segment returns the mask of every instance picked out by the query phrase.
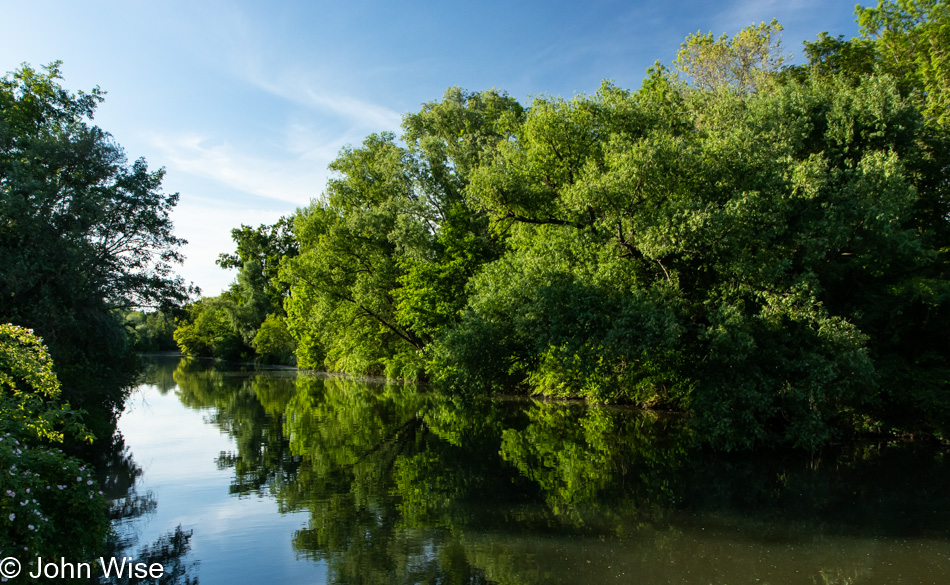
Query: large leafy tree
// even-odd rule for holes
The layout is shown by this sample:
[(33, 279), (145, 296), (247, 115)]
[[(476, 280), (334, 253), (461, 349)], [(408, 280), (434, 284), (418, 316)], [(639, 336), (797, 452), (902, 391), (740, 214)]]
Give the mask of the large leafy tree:
[(923, 126), (920, 114), (902, 96), (893, 78), (873, 76), (858, 82), (820, 76), (782, 83), (778, 76), (753, 92), (729, 85), (705, 89), (685, 85), (656, 73), (637, 94), (606, 86), (597, 94), (570, 100), (537, 98), (514, 140), (500, 144), (496, 157), (475, 172), (469, 190), (481, 208), (512, 234), (507, 254), (474, 277), (468, 310), (459, 326), (447, 329), (436, 352), (439, 376), (457, 390), (508, 388), (519, 381), (535, 392), (687, 405), (707, 437), (727, 448), (779, 442), (813, 448), (825, 441), (844, 415), (945, 429), (947, 364), (932, 348), (946, 347), (946, 273), (919, 207), (913, 169), (926, 154), (914, 138)]
[(426, 104), (421, 112), (405, 117), (404, 147), (390, 134), (371, 135), (359, 148), (346, 148), (330, 168), (339, 175), (329, 182), (324, 198), (297, 214), (295, 232), (300, 244), (300, 255), (286, 263), (283, 276), (291, 285), (291, 297), (286, 304), (289, 328), (298, 341), (298, 361), (302, 365), (356, 373), (372, 372), (414, 378), (421, 375), (425, 364), (424, 351), (439, 329), (456, 321), (465, 302), (465, 286), (480, 264), (496, 257), (502, 250), (489, 230), (488, 216), (474, 208), (465, 194), (471, 172), (492, 150), (493, 145), (508, 138), (523, 110), (512, 98), (494, 91), (470, 93), (452, 87), (441, 102)]
[(38, 70), (27, 65), (0, 80), (0, 319), (31, 327), (44, 337), (60, 370), (65, 395), (77, 406), (105, 405), (107, 410), (120, 408), (123, 392), (119, 389), (128, 383), (132, 356), (123, 326), (116, 320), (115, 310), (146, 306), (167, 308), (184, 300), (189, 292), (181, 279), (172, 273), (172, 265), (182, 259), (179, 249), (185, 242), (173, 234), (170, 213), (179, 196), (161, 192), (164, 170), (150, 171), (142, 158), (129, 164), (122, 148), (107, 133), (90, 122), (104, 94), (97, 87), (90, 92), (71, 93), (62, 87), (59, 62)]
[(235, 253), (221, 253), (216, 263), (224, 269), (239, 269), (238, 285), (231, 288), (253, 288), (255, 296), (266, 296), (266, 312), (284, 316), (283, 302), (289, 293), (287, 284), (278, 278), (280, 264), (287, 259), (296, 256), (298, 252), (298, 245), (293, 234), (293, 219), (289, 217), (282, 217), (273, 225), (261, 225), (255, 228), (246, 225), (233, 229), (231, 233), (236, 246)]

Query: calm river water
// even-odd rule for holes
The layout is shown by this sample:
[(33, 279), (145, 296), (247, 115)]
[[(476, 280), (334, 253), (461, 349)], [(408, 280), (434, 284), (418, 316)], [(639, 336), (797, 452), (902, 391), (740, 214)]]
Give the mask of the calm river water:
[(297, 373), (289, 370), (237, 371), (199, 360), (157, 360), (146, 382), (133, 396), (119, 424), (126, 444), (125, 481), (113, 479), (113, 490), (129, 492), (115, 503), (121, 545), (129, 556), (159, 558), (178, 583), (197, 580), (204, 585), (254, 583), (348, 583), (533, 584), (552, 583), (893, 585), (950, 583), (950, 455), (921, 446), (861, 444), (814, 456), (737, 457), (710, 454), (696, 446), (683, 420), (628, 409), (521, 400), (452, 401), (410, 386)]

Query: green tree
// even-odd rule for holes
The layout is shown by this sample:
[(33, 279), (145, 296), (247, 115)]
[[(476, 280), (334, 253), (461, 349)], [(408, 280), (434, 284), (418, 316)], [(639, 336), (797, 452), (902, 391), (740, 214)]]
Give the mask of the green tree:
[(179, 196), (160, 191), (164, 170), (149, 171), (143, 159), (128, 164), (123, 150), (108, 133), (89, 123), (104, 95), (99, 89), (73, 94), (60, 86), (59, 62), (38, 71), (27, 65), (0, 80), (0, 319), (33, 328), (46, 338), (63, 383), (65, 395), (77, 406), (104, 407), (110, 414), (120, 409), (134, 360), (126, 333), (114, 310), (149, 306), (166, 308), (186, 300), (189, 290), (172, 272), (172, 265), (182, 259), (178, 250), (185, 242), (173, 235), (170, 214)]
[(689, 78), (694, 86), (704, 90), (714, 90), (725, 87), (730, 87), (741, 93), (755, 92), (767, 75), (778, 73), (787, 58), (781, 46), (780, 32), (784, 29), (774, 18), (769, 24), (761, 23), (756, 26), (747, 27), (731, 38), (724, 34), (717, 39), (710, 33), (703, 34), (699, 32), (689, 36), (682, 45), (673, 64), (675, 68)]
[(881, 68), (904, 81), (922, 102), (922, 111), (925, 116), (945, 128), (950, 127), (950, 4), (945, 0), (879, 0), (877, 7), (857, 7), (856, 11), (863, 38), (873, 43)]
[(826, 31), (818, 34), (817, 41), (804, 41), (804, 53), (808, 60), (808, 65), (799, 69), (804, 76), (809, 73), (823, 75), (843, 74), (857, 81), (862, 77), (873, 73), (877, 64), (877, 56), (873, 44), (865, 39), (856, 39), (846, 40), (842, 34), (837, 37), (830, 37)]
[(884, 418), (900, 412), (905, 424), (944, 428), (948, 420), (940, 397), (945, 392), (947, 363), (925, 348), (946, 346), (945, 271), (919, 207), (913, 167), (927, 154), (914, 139), (921, 128), (920, 115), (903, 99), (892, 78), (872, 76), (857, 84), (821, 76), (772, 84), (766, 92), (726, 92), (679, 86), (654, 75), (636, 95), (606, 85), (598, 94), (570, 100), (537, 98), (513, 140), (500, 144), (496, 156), (475, 171), (469, 192), (509, 238), (506, 256), (485, 266), (472, 281), (472, 296), (459, 326), (446, 328), (435, 351), (438, 377), (455, 391), (508, 388), (519, 383), (534, 392), (687, 406), (704, 436), (725, 449), (783, 442), (811, 449), (827, 441), (846, 416)]
[(330, 168), (340, 175), (329, 182), (324, 198), (298, 213), (295, 226), (301, 254), (287, 262), (283, 274), (292, 287), (287, 305), (289, 329), (298, 342), (298, 363), (306, 367), (321, 367), (353, 373), (385, 373), (393, 377), (416, 378), (422, 375), (426, 360), (425, 349), (439, 329), (457, 320), (465, 301), (465, 284), (481, 264), (496, 257), (502, 251), (489, 229), (488, 216), (474, 208), (465, 195), (470, 173), (496, 144), (507, 138), (523, 111), (516, 101), (494, 91), (470, 94), (453, 87), (440, 102), (426, 104), (420, 113), (405, 117), (405, 147), (399, 146), (393, 134), (371, 135), (360, 148), (346, 148)]
[(295, 352), (297, 345), (287, 326), (285, 318), (279, 317), (274, 314), (268, 314), (252, 341), (252, 345), (259, 358), (268, 363), (293, 364), (296, 360)]
[(239, 270), (239, 281), (243, 275), (246, 280), (254, 283), (254, 287), (266, 296), (267, 312), (284, 316), (283, 303), (289, 292), (288, 285), (279, 279), (279, 271), (281, 263), (298, 254), (298, 244), (293, 234), (293, 217), (282, 217), (273, 225), (262, 224), (257, 229), (244, 225), (232, 230), (231, 236), (237, 246), (234, 253), (221, 254), (216, 262), (221, 268)]
[(183, 353), (194, 356), (212, 357), (228, 360), (251, 360), (254, 352), (234, 328), (232, 322), (232, 315), (238, 310), (231, 295), (226, 292), (219, 296), (202, 298), (184, 307), (186, 315), (178, 320), (174, 335), (174, 339)]
[[(354, 373), (383, 373), (387, 361), (397, 355), (409, 355), (422, 349), (423, 341), (411, 330), (397, 323), (392, 292), (396, 287), (399, 270), (396, 256), (425, 239), (422, 210), (412, 195), (411, 181), (405, 170), (407, 152), (396, 144), (393, 134), (370, 135), (360, 149), (346, 149), (330, 168), (341, 175), (328, 183), (327, 202), (316, 202), (298, 215), (296, 231), (301, 247), (300, 255), (289, 262), (285, 274), (292, 285), (292, 294), (286, 305), (290, 329), (298, 340), (308, 335), (317, 340), (325, 353), (325, 366), (332, 370)], [(298, 355), (298, 362), (305, 367), (319, 367), (324, 364), (313, 363), (303, 355)]]
[(144, 312), (135, 310), (125, 314), (125, 324), (127, 328), (131, 329), (133, 346), (136, 351), (150, 352), (176, 350), (177, 348), (173, 335), (175, 327), (174, 319), (168, 314), (159, 310)]
[(441, 101), (424, 104), (421, 112), (404, 116), (404, 137), (416, 163), (414, 172), (416, 188), (432, 213), (435, 230), (423, 252), (404, 256), (399, 259), (402, 275), (398, 278), (400, 286), (393, 293), (397, 303), (397, 319), (420, 335), (428, 344), (441, 329), (457, 322), (467, 297), (465, 286), (481, 265), (500, 256), (504, 245), (490, 230), (488, 216), (473, 205), (467, 193), (472, 172), (491, 157), (499, 143), (510, 138), (524, 114), (522, 106), (507, 95), (496, 91), (468, 92), (454, 86), (446, 91)]

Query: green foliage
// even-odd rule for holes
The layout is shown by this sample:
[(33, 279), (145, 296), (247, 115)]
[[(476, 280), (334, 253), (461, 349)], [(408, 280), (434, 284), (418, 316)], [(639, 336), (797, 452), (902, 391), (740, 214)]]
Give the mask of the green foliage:
[[(325, 196), (296, 214), (293, 231), (300, 252), (279, 262), (287, 325), (301, 367), (414, 379), (428, 376), (453, 396), (514, 391), (687, 410), (705, 441), (726, 450), (781, 444), (814, 451), (844, 433), (871, 429), (946, 436), (950, 422), (948, 339), (950, 332), (950, 200), (947, 177), (950, 157), (944, 117), (946, 1), (881, 0), (877, 8), (858, 9), (864, 38), (848, 41), (823, 35), (805, 47), (809, 65), (786, 68), (777, 21), (747, 28), (733, 37), (697, 33), (686, 39), (671, 71), (658, 63), (636, 93), (606, 83), (593, 95), (535, 98), (527, 109), (499, 92), (468, 93), (456, 88), (404, 119), (402, 143), (392, 134), (370, 135), (359, 148), (345, 148), (334, 163)], [(233, 291), (232, 328), (249, 343), (265, 321), (262, 255), (240, 251), (221, 260), (244, 268)], [(249, 251), (272, 236), (262, 229), (237, 231)], [(271, 346), (286, 346), (275, 318), (267, 327)]]
[(236, 280), (224, 296), (228, 300), (222, 306), (227, 314), (232, 330), (240, 336), (245, 345), (251, 345), (258, 331), (271, 308), (259, 263), (255, 260), (248, 260), (239, 272)]
[(125, 314), (125, 326), (131, 330), (133, 347), (136, 351), (145, 352), (170, 351), (178, 349), (173, 336), (175, 328), (174, 319), (167, 313), (157, 310), (148, 312), (136, 311), (131, 311)]
[(255, 229), (245, 225), (232, 230), (232, 238), (236, 244), (236, 252), (232, 254), (221, 254), (216, 263), (223, 268), (230, 269), (235, 268), (240, 270), (239, 285), (242, 277), (247, 281), (253, 282), (258, 293), (266, 296), (266, 312), (283, 314), (283, 302), (289, 292), (287, 286), (279, 278), (280, 263), (297, 255), (297, 242), (293, 235), (293, 221), (291, 217), (282, 217), (273, 225), (261, 225)]
[(950, 5), (944, 0), (879, 0), (877, 7), (856, 8), (857, 15), (863, 37), (870, 40), (873, 44), (882, 68), (904, 82), (913, 91), (918, 92), (916, 96), (922, 103), (922, 111), (925, 116), (944, 128), (950, 127)]
[(252, 345), (257, 355), (265, 362), (283, 364), (292, 363), (296, 359), (294, 353), (296, 345), (286, 324), (286, 319), (269, 313), (261, 325), (252, 341)]
[(836, 38), (830, 36), (825, 32), (821, 32), (816, 41), (804, 41), (804, 53), (808, 60), (807, 69), (803, 69), (802, 73), (811, 72), (812, 74), (827, 75), (844, 74), (857, 80), (864, 76), (872, 74), (875, 70), (877, 55), (872, 44), (865, 39), (857, 39), (845, 40), (843, 34)]
[(126, 311), (134, 307), (175, 305), (189, 294), (181, 280), (172, 274), (171, 265), (182, 260), (178, 248), (186, 242), (173, 235), (170, 214), (179, 196), (160, 191), (164, 170), (150, 171), (142, 158), (129, 165), (124, 152), (108, 133), (89, 123), (104, 94), (98, 89), (72, 94), (60, 86), (59, 62), (38, 71), (27, 65), (0, 80), (0, 319), (33, 328), (47, 339), (67, 396), (73, 403), (112, 415), (121, 408), (124, 390), (133, 379), (135, 360), (117, 309)]
[(494, 91), (472, 94), (450, 88), (441, 102), (426, 104), (420, 113), (405, 117), (405, 147), (398, 146), (394, 134), (370, 135), (359, 149), (345, 149), (330, 168), (340, 175), (330, 181), (324, 199), (299, 212), (294, 226), (301, 254), (285, 263), (282, 276), (291, 286), (291, 297), (287, 300), (288, 328), (298, 342), (298, 363), (351, 373), (375, 373), (415, 379), (421, 376), (426, 362), (424, 351), (438, 330), (457, 321), (466, 298), (465, 286), (479, 265), (499, 255), (500, 247), (489, 231), (487, 216), (472, 209), (465, 194), (468, 176), (495, 144), (503, 141), (523, 111), (515, 101)]
[(91, 442), (92, 436), (82, 424), (80, 414), (61, 401), (59, 382), (53, 370), (53, 362), (47, 349), (31, 330), (6, 324), (0, 326), (0, 471), (0, 553), (3, 557), (65, 559), (71, 562), (90, 560), (101, 548), (109, 528), (105, 501), (91, 472), (78, 459), (66, 455), (57, 446), (70, 446), (78, 442)]
[[(299, 215), (297, 232), (301, 245), (301, 254), (287, 263), (285, 275), (293, 283), (291, 296), (285, 304), (288, 315), (288, 327), (308, 355), (325, 356), (322, 364), (315, 363), (298, 351), (298, 363), (305, 367), (324, 366), (331, 370), (355, 373), (383, 373), (385, 360), (394, 354), (417, 351), (422, 342), (395, 321), (394, 304), (390, 291), (396, 286), (395, 246), (387, 236), (396, 228), (393, 214), (370, 207), (365, 214), (355, 207), (343, 218), (330, 207), (315, 204)], [(373, 148), (391, 148), (378, 142)]]
[(232, 316), (236, 310), (236, 302), (227, 292), (219, 296), (203, 298), (186, 306), (186, 316), (179, 320), (174, 335), (175, 340), (182, 352), (188, 355), (211, 357), (228, 360), (251, 360), (252, 350), (243, 340), (242, 336), (232, 327)]
[[(946, 283), (946, 273), (917, 208), (931, 194), (914, 189), (920, 177), (906, 170), (928, 156), (914, 137), (921, 125), (919, 114), (903, 100), (893, 79), (872, 76), (857, 83), (817, 76), (749, 94), (677, 88), (653, 79), (636, 95), (606, 85), (595, 96), (536, 100), (513, 141), (500, 144), (492, 161), (476, 170), (469, 190), (483, 210), (510, 234), (506, 256), (485, 267), (472, 281), (473, 296), (459, 326), (445, 329), (433, 353), (433, 374), (455, 392), (498, 390), (520, 384), (540, 393), (687, 406), (707, 439), (725, 449), (780, 443), (815, 449), (843, 425), (841, 412), (903, 412), (926, 428), (948, 422), (936, 399), (945, 391), (947, 363), (906, 363), (921, 334), (938, 345), (946, 345), (944, 325), (908, 319), (897, 332), (893, 316), (906, 310), (928, 313), (944, 324), (946, 306), (933, 295), (925, 308), (905, 288), (926, 273)], [(915, 398), (905, 395), (901, 371), (931, 372), (916, 379)]]
[(673, 63), (675, 68), (689, 78), (693, 85), (704, 90), (713, 91), (727, 86), (741, 93), (755, 92), (768, 74), (774, 74), (781, 70), (786, 57), (781, 47), (780, 33), (784, 28), (774, 19), (768, 24), (763, 23), (745, 28), (731, 39), (725, 33), (716, 39), (711, 32), (704, 34), (698, 32), (687, 37)]

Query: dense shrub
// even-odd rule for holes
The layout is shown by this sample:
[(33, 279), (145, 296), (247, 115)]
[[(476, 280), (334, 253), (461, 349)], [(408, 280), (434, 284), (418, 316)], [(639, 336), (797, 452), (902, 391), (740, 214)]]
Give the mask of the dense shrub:
[(72, 442), (88, 442), (93, 439), (81, 422), (81, 415), (60, 400), (60, 385), (47, 349), (31, 330), (7, 324), (0, 326), (0, 557), (13, 556), (22, 560), (25, 571), (30, 563), (25, 560), (39, 556), (51, 560), (65, 559), (71, 562), (87, 560), (100, 551), (109, 528), (106, 503), (91, 470), (79, 460), (64, 453), (59, 447)]

